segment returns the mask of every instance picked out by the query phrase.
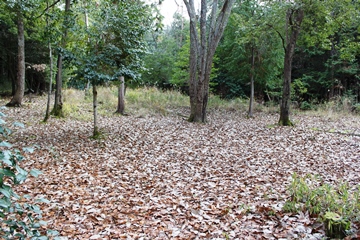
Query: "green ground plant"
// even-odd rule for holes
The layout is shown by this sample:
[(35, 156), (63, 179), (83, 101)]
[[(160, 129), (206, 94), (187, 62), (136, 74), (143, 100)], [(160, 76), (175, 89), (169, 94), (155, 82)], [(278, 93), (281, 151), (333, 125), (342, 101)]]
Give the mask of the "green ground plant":
[[(41, 202), (48, 203), (49, 201), (43, 198), (33, 199), (28, 195), (20, 196), (14, 192), (14, 186), (21, 184), (26, 180), (29, 175), (36, 177), (41, 173), (39, 170), (33, 169), (29, 171), (21, 167), (20, 163), (25, 159), (21, 152), (33, 152), (34, 148), (23, 148), (22, 150), (16, 149), (9, 143), (5, 140), (12, 131), (6, 126), (6, 121), (2, 120), (7, 116), (0, 111), (0, 236), (4, 239), (48, 239), (48, 236), (54, 236), (58, 234), (56, 231), (47, 230), (46, 232), (43, 228), (46, 224), (46, 222), (42, 220), (42, 213), (39, 206), (31, 202)], [(23, 127), (23, 125), (19, 123), (15, 123), (16, 126)]]
[(346, 183), (342, 183), (337, 186), (333, 186), (329, 184), (322, 184), (321, 177), (317, 176), (308, 175), (304, 177), (300, 177), (295, 172), (292, 177), (292, 181), (288, 188), (290, 199), (284, 203), (283, 210), (286, 212), (308, 212), (313, 215), (318, 216), (318, 220), (324, 224), (326, 235), (333, 238), (344, 238), (351, 229), (351, 223), (360, 222), (360, 186), (356, 190), (350, 191), (350, 186)]

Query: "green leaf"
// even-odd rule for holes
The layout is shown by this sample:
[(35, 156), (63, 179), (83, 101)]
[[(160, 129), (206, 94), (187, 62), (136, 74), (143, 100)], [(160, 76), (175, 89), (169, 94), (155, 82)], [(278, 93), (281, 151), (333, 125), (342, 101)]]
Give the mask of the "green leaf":
[(5, 197), (10, 198), (12, 194), (11, 193), (11, 189), (8, 189), (4, 187), (2, 188), (0, 188), (0, 193), (2, 193)]
[(11, 144), (5, 141), (3, 141), (0, 143), (0, 147), (6, 147), (10, 148), (13, 146)]
[(34, 152), (34, 148), (32, 147), (25, 147), (24, 146), (23, 151), (30, 153), (33, 153)]
[(60, 235), (59, 234), (59, 232), (54, 230), (47, 230), (47, 235), (54, 236)]
[(19, 174), (26, 175), (29, 173), (26, 171), (18, 165), (16, 165), (16, 169)]
[(38, 214), (41, 214), (42, 212), (39, 206), (35, 205), (29, 205), (30, 209), (34, 212)]
[(15, 209), (17, 213), (21, 215), (22, 213), (23, 215), (24, 210), (20, 204), (18, 203), (15, 204)]
[(3, 208), (9, 208), (11, 206), (11, 202), (7, 199), (3, 199), (5, 198), (1, 199), (0, 200), (0, 207)]
[(49, 238), (45, 236), (41, 236), (39, 237), (33, 237), (30, 239), (35, 240), (48, 240)]
[(6, 115), (4, 113), (0, 112), (0, 117), (6, 117)]
[(48, 199), (44, 198), (39, 198), (35, 200), (37, 201), (35, 202), (42, 202), (48, 204), (50, 204), (50, 201)]
[(27, 176), (28, 175), (21, 174), (17, 174), (16, 176), (16, 180), (17, 182), (15, 183), (20, 183), (26, 180)]
[(48, 223), (46, 221), (40, 220), (39, 223), (41, 226), (46, 226)]
[(24, 197), (22, 198), (30, 199), (32, 197), (30, 195), (26, 194), (22, 196)]
[(30, 176), (31, 175), (35, 177), (37, 177), (41, 174), (43, 173), (41, 171), (36, 169), (32, 169), (30, 172)]
[(22, 123), (18, 122), (14, 122), (13, 125), (14, 126), (20, 127), (23, 128), (26, 126)]
[(6, 122), (0, 118), (0, 125), (2, 125), (6, 124)]
[(0, 154), (0, 159), (1, 161), (9, 166), (13, 166), (13, 164), (10, 159), (11, 159), (12, 153), (10, 151), (6, 150), (4, 151)]
[[(38, 223), (34, 223), (30, 226), (33, 228), (40, 228), (41, 226), (42, 225)], [(38, 239), (37, 237), (36, 239)]]
[(15, 173), (11, 170), (7, 168), (3, 168), (1, 169), (0, 170), (0, 174), (2, 174), (9, 177), (15, 177)]

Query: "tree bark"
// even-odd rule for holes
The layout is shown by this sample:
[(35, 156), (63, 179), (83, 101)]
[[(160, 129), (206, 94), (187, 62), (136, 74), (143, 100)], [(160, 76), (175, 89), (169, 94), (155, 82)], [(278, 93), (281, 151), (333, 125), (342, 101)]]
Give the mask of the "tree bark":
[[(48, 43), (49, 54), (50, 72), (49, 84), (48, 89), (48, 94), (47, 103), (46, 112), (44, 120), (44, 122), (48, 122), (47, 121), (50, 115), (50, 106), (51, 96), (52, 88), (52, 84), (53, 78), (52, 80), (53, 72), (53, 64), (52, 53), (52, 49), (50, 39)], [(47, 16), (46, 21), (48, 27), (49, 25), (49, 21)], [(49, 6), (48, 1), (47, 3), (47, 9)]]
[(59, 53), (57, 61), (57, 69), (56, 78), (55, 97), (54, 106), (52, 112), (51, 110), (51, 114), (57, 117), (63, 117), (62, 104), (63, 106), (62, 97), (62, 57), (60, 53)]
[(206, 23), (207, 1), (205, 0), (201, 0), (200, 23), (200, 39), (198, 35), (197, 24), (197, 18), (195, 13), (194, 0), (184, 0), (190, 19), (190, 68), (189, 90), (190, 100), (190, 108), (191, 106), (189, 121), (192, 122), (206, 122), (206, 114), (209, 92), (209, 84), (213, 58), (217, 47), (226, 25), (231, 11), (232, 6), (235, 0), (225, 0), (219, 13), (217, 13), (218, 8), (218, 0), (214, 0), (210, 17), (210, 23), (208, 27)]
[[(53, 115), (58, 117), (62, 117), (64, 116), (62, 108), (63, 103), (62, 100), (62, 56), (60, 52), (59, 51), (57, 63), (56, 85), (55, 96), (54, 107), (51, 113)], [(65, 26), (64, 32), (62, 38), (61, 47), (65, 48), (66, 42), (67, 33), (67, 29)], [(67, 18), (67, 14), (69, 13), (70, 7), (70, 0), (65, 0), (65, 18)], [(63, 22), (65, 23), (68, 21), (66, 20)]]
[(251, 65), (250, 80), (251, 88), (250, 97), (249, 108), (248, 117), (253, 117), (253, 111), (254, 93), (254, 77), (255, 63), (255, 59), (254, 46), (252, 46), (251, 49)]
[[(87, 30), (89, 26), (88, 15), (86, 8), (86, 1), (84, 3), (85, 5), (85, 9), (84, 7), (85, 11), (84, 14), (86, 30)], [(85, 88), (85, 98), (87, 98), (90, 94), (89, 95), (90, 85), (90, 80), (88, 80)], [(87, 41), (90, 42), (90, 38), (88, 38)]]
[(125, 85), (124, 76), (120, 76), (119, 81), (120, 79), (120, 82), (118, 90), (118, 104), (117, 108), (116, 113), (118, 113), (122, 115), (124, 115), (125, 105), (125, 99), (124, 101), (125, 95)]
[(93, 84), (93, 107), (94, 125), (93, 134), (93, 138), (98, 138), (100, 132), (99, 132), (97, 124), (97, 88), (96, 84)]
[(21, 106), (24, 94), (25, 82), (25, 52), (24, 27), (23, 16), (19, 9), (17, 13), (17, 17), (18, 43), (18, 69), (17, 78), (15, 84), (15, 92), (11, 100), (6, 106), (13, 107), (17, 107)]
[(304, 16), (304, 12), (301, 8), (299, 9), (289, 9), (287, 13), (287, 17), (286, 21), (287, 21), (286, 31), (287, 35), (286, 38), (286, 42), (284, 62), (284, 71), (283, 86), (283, 90), (282, 99), (280, 107), (280, 114), (279, 125), (284, 126), (292, 126), (293, 124), (290, 119), (290, 110), (291, 82), (292, 64), (292, 60), (294, 53), (297, 39), (300, 32), (301, 26), (302, 21)]

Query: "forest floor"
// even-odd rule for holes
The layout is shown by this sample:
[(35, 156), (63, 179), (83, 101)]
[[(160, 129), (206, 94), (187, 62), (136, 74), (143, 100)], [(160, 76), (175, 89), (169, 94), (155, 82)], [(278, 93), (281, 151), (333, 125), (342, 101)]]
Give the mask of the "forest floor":
[[(59, 119), (51, 118), (46, 124), (42, 123), (46, 98), (37, 98), (19, 108), (6, 109), (7, 121), (17, 121), (25, 123), (25, 129), (17, 129), (10, 141), (18, 148), (35, 145), (37, 149), (31, 154), (26, 154), (26, 159), (23, 163), (28, 169), (35, 168), (44, 172), (37, 178), (30, 178), (17, 188), (17, 193), (46, 198), (52, 203), (41, 205), (44, 220), (48, 222), (48, 227), (59, 232), (65, 239), (323, 239), (324, 230), (314, 217), (305, 212), (294, 214), (282, 212), (282, 207), (289, 196), (287, 189), (295, 172), (301, 176), (308, 174), (321, 176), (324, 182), (336, 185), (346, 180), (353, 189), (360, 181), (360, 116), (329, 117), (300, 114), (292, 116), (296, 127), (277, 127), (278, 114), (255, 112), (255, 118), (247, 119), (245, 112), (218, 110), (209, 110), (208, 124), (196, 124), (187, 122), (182, 115), (188, 115), (188, 108), (173, 109), (176, 114), (137, 117), (133, 115), (126, 116), (112, 115), (99, 116), (99, 126), (104, 134), (102, 139), (96, 140), (89, 138), (92, 133), (92, 121), (75, 120), (71, 118)], [(2, 99), (0, 105), (7, 103)]]

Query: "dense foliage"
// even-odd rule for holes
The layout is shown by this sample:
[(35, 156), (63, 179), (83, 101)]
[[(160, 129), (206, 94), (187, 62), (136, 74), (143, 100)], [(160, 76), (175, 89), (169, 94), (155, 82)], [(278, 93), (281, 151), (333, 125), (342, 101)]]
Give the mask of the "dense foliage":
[[(332, 100), (337, 97), (350, 96), (354, 103), (358, 101), (359, 95), (359, 55), (358, 30), (359, 3), (355, 1), (345, 1), (340, 3), (336, 1), (329, 1), (325, 3), (317, 1), (311, 3), (311, 7), (305, 9), (305, 16), (293, 61), (292, 82), (292, 100), (298, 106), (316, 103)], [(255, 96), (258, 101), (279, 101), (281, 97), (284, 50), (282, 43), (284, 35), (283, 30), (285, 23), (281, 17), (285, 15), (287, 5), (275, 4), (248, 0), (236, 4), (233, 11), (223, 37), (217, 50), (215, 64), (217, 71), (212, 80), (212, 92), (224, 98), (247, 97), (250, 93), (250, 76), (252, 72), (255, 77)], [(183, 84), (188, 81), (187, 76), (183, 71), (188, 60), (189, 47), (186, 46), (186, 41), (180, 51), (176, 43), (176, 38), (172, 33), (179, 30), (180, 24), (173, 24), (161, 34), (159, 38), (150, 38), (149, 43), (155, 45), (153, 58), (144, 59), (150, 73), (142, 75), (144, 83), (166, 89), (179, 87), (179, 78)], [(253, 48), (255, 55), (255, 66), (251, 67), (251, 54)], [(174, 23), (179, 21), (178, 14), (174, 19)], [(185, 33), (189, 33), (188, 29), (184, 29)], [(157, 64), (159, 71), (154, 69)], [(306, 4), (298, 0), (299, 4)]]
[[(140, 0), (130, 3), (111, 1), (102, 1), (98, 7), (96, 2), (77, 1), (72, 3), (71, 17), (64, 23), (62, 10), (59, 3), (38, 0), (19, 5), (24, 14), (26, 37), (25, 41), (26, 59), (26, 89), (41, 93), (46, 90), (45, 80), (49, 71), (43, 72), (35, 68), (39, 64), (48, 64), (48, 56), (47, 41), (51, 41), (55, 49), (63, 51), (69, 61), (63, 77), (65, 82), (69, 79), (73, 80), (69, 86), (78, 87), (82, 86), (95, 75), (99, 83), (113, 79), (122, 74), (132, 77), (141, 75), (135, 86), (156, 86), (164, 89), (179, 88), (186, 92), (188, 83), (189, 25), (188, 19), (178, 12), (174, 15), (173, 23), (162, 30), (159, 24), (160, 17)], [(315, 1), (306, 13), (293, 61), (292, 81), (293, 85), (292, 101), (296, 102), (298, 106), (327, 101), (337, 97), (350, 96), (354, 103), (358, 102), (360, 93), (359, 74), (359, 1), (327, 1), (327, 3)], [(259, 101), (279, 101), (281, 96), (281, 86), (283, 66), (283, 49), (281, 36), (285, 22), (281, 17), (285, 12), (285, 6), (264, 1), (260, 5), (258, 1), (246, 0), (235, 4), (227, 27), (216, 53), (214, 66), (216, 70), (211, 78), (211, 91), (225, 98), (247, 97), (250, 93), (250, 75), (254, 74), (255, 84), (255, 98)], [(1, 10), (0, 19), (0, 43), (2, 53), (0, 59), (0, 83), (2, 91), (14, 91), (14, 83), (16, 76), (16, 18), (14, 14), (19, 8), (6, 1), (0, 3)], [(59, 48), (64, 24), (70, 31), (66, 48)], [(45, 16), (50, 17), (50, 25), (45, 28)], [(90, 26), (86, 26), (84, 14), (88, 14)], [(255, 65), (251, 66), (252, 51), (255, 56)], [(147, 33), (147, 43), (140, 39)], [(142, 59), (145, 63), (143, 70), (141, 65)], [(51, 5), (46, 13), (46, 4)], [(297, 4), (304, 4), (302, 0)]]

